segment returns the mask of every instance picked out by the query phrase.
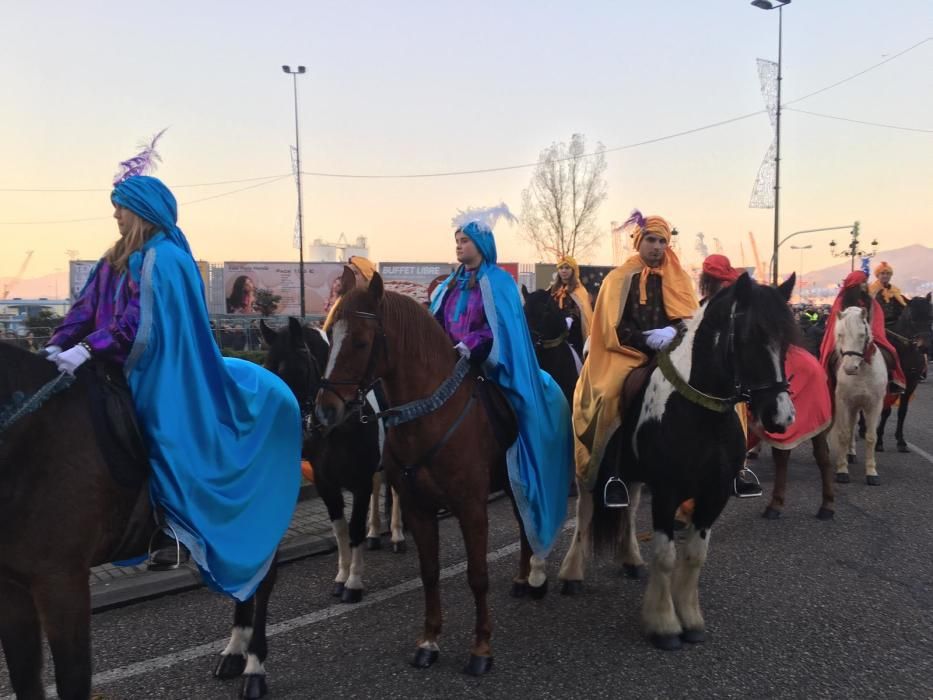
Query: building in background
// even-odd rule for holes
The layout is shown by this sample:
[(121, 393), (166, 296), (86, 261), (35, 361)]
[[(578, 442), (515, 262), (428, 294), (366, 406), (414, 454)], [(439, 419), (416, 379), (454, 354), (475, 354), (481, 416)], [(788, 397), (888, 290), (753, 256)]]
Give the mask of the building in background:
[(327, 242), (322, 239), (315, 239), (309, 247), (309, 260), (313, 262), (345, 262), (352, 256), (357, 255), (369, 259), (369, 251), (367, 237), (358, 236), (352, 244), (342, 232), (336, 242)]

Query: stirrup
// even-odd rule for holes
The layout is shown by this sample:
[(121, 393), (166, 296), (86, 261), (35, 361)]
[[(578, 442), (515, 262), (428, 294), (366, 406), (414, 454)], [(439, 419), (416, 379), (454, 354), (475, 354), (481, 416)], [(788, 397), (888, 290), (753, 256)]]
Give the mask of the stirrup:
[[(609, 478), (604, 486), (603, 497), (603, 501), (606, 508), (627, 508), (630, 504), (629, 493), (626, 485), (622, 479), (616, 476)], [(624, 495), (624, 499), (619, 499), (618, 488), (613, 489), (614, 493), (614, 498), (610, 501), (610, 486), (612, 486), (617, 483), (621, 488)]]
[[(763, 492), (759, 479), (752, 469), (745, 466), (740, 471), (733, 480), (733, 492), (736, 497), (741, 498), (754, 498), (762, 496)], [(756, 489), (756, 493), (743, 493), (739, 491), (738, 485), (740, 476), (743, 472), (751, 476), (751, 478), (754, 482)], [(747, 478), (742, 480), (751, 483)]]
[[(151, 571), (166, 571), (178, 569), (182, 563), (182, 547), (176, 531), (170, 523), (166, 522), (158, 527), (153, 533), (150, 538), (148, 549), (147, 569)], [(155, 562), (154, 556), (157, 552), (164, 551), (164, 548), (153, 551), (153, 545), (157, 537), (164, 533), (164, 527), (167, 527), (171, 532), (171, 536), (175, 544), (175, 549), (176, 559), (174, 563)]]

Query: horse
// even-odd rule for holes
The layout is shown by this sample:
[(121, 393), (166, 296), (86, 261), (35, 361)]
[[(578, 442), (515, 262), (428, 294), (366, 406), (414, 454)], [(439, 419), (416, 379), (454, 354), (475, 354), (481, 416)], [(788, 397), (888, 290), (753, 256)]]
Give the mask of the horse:
[(548, 291), (540, 290), (529, 293), (523, 284), (524, 312), (538, 362), (541, 368), (553, 377), (562, 390), (569, 405), (573, 405), (573, 393), (579, 373), (579, 359), (568, 340), (569, 332), (565, 318)]
[[(44, 632), (53, 656), (57, 694), (63, 698), (88, 698), (91, 691), (92, 664), (91, 659), (89, 570), (93, 566), (146, 554), (153, 525), (144, 473), (138, 480), (117, 477), (107, 462), (103, 446), (98, 442), (91, 416), (98, 409), (92, 400), (91, 367), (78, 371), (73, 385), (53, 395), (51, 387), (63, 386), (69, 382), (57, 374), (53, 364), (34, 354), (0, 341), (0, 601), (0, 637), (12, 686), (18, 698), (45, 698), (41, 672), (43, 663), (42, 636)], [(241, 698), (260, 698), (267, 692), (264, 664), (267, 657), (266, 625), (267, 607), (277, 576), (274, 562), (251, 599), (236, 603), (230, 640), (213, 674), (222, 680), (242, 676)], [(128, 532), (129, 523), (146, 524)]]
[[(265, 366), (282, 378), (292, 391), (301, 406), (304, 427), (303, 457), (310, 461), (314, 469), (315, 486), (327, 509), (338, 548), (338, 567), (331, 594), (345, 603), (354, 604), (362, 601), (364, 565), (362, 545), (367, 540), (367, 516), (380, 457), (378, 428), (375, 422), (364, 424), (361, 420), (348, 421), (336, 429), (326, 433), (313, 422), (314, 399), (319, 389), (328, 360), (329, 346), (325, 336), (316, 329), (304, 326), (293, 316), (285, 326), (275, 331), (262, 320), (260, 328), (267, 350)], [(349, 523), (345, 518), (343, 489), (352, 493), (352, 507)], [(372, 410), (364, 405), (361, 410)]]
[[(821, 520), (832, 520), (835, 515), (833, 481), (833, 471), (828, 440), (829, 427), (811, 438), (812, 453), (821, 477), (822, 499), (816, 517)], [(772, 456), (775, 468), (775, 477), (770, 500), (762, 514), (765, 519), (775, 520), (780, 518), (784, 508), (790, 455), (792, 451), (772, 444)]]
[[(336, 426), (353, 414), (371, 388), (380, 384), (392, 406), (382, 413), (401, 418), (387, 432), (383, 463), (387, 478), (398, 493), (407, 524), (417, 546), (425, 601), (424, 629), (411, 664), (418, 668), (429, 668), (439, 657), (438, 641), (442, 620), (439, 585), (438, 509), (446, 508), (458, 519), (467, 554), (467, 578), (474, 597), (476, 616), (474, 637), (465, 673), (478, 676), (492, 669), (491, 622), (487, 599), (489, 583), (486, 557), (488, 540), (487, 498), (491, 491), (505, 488), (511, 496), (506, 470), (506, 450), (515, 439), (515, 430), (502, 430), (503, 416), (496, 392), (465, 360), (459, 361), (446, 333), (425, 307), (409, 297), (384, 290), (381, 276), (375, 274), (367, 290), (356, 289), (343, 298), (333, 331), (333, 345), (325, 374), (324, 386), (316, 399), (316, 415), (324, 426)], [(527, 591), (533, 597), (543, 596), (547, 589), (545, 562), (532, 555), (521, 519), (516, 514), (521, 534), (521, 557), (513, 588)]]
[[(911, 397), (924, 374), (931, 347), (931, 323), (933, 323), (933, 305), (930, 292), (924, 297), (915, 297), (910, 299), (894, 326), (886, 332), (888, 338), (897, 351), (907, 382), (905, 391), (899, 398), (895, 436), (897, 451), (904, 453), (910, 452), (904, 434), (904, 424), (907, 414)], [(876, 451), (883, 451), (883, 437), (886, 423), (891, 413), (891, 406), (885, 405), (882, 411), (877, 434)]]
[[(593, 491), (578, 479), (577, 523), (571, 546), (561, 566), (562, 593), (572, 595), (582, 590), (584, 553), (592, 542), (597, 552), (620, 544), (624, 574), (640, 578), (645, 569), (635, 536), (635, 517), (643, 483), (648, 485), (652, 493), (653, 557), (642, 608), (643, 627), (650, 642), (659, 649), (671, 650), (706, 640), (705, 624), (699, 605), (698, 579), (707, 555), (711, 528), (731, 496), (734, 478), (744, 464), (745, 438), (734, 404), (748, 400), (751, 414), (769, 433), (781, 433), (794, 421), (794, 408), (787, 391), (783, 356), (796, 331), (788, 302), (796, 280), (793, 275), (777, 289), (757, 284), (744, 273), (735, 284), (718, 291), (688, 322), (678, 342), (658, 354), (658, 365), (624, 410), (622, 424), (610, 441)], [(607, 508), (599, 495), (616, 468), (629, 486), (629, 508)], [(679, 505), (691, 497), (696, 503), (683, 550), (678, 554), (674, 545), (674, 519)]]
[(848, 468), (849, 455), (855, 436), (855, 428), (860, 411), (864, 416), (866, 429), (865, 438), (865, 472), (867, 485), (880, 485), (875, 453), (879, 424), (888, 381), (886, 363), (873, 340), (867, 309), (852, 306), (839, 312), (835, 327), (835, 359), (836, 363), (834, 405), (835, 417), (830, 439), (836, 470), (836, 483), (848, 483), (850, 479)]

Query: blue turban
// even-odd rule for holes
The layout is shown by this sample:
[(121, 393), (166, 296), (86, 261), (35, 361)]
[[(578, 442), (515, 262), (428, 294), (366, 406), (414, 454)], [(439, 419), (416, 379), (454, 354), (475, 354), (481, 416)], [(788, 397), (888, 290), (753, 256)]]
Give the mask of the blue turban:
[(162, 181), (154, 177), (142, 175), (128, 178), (116, 186), (111, 195), (111, 202), (130, 210), (142, 218), (154, 224), (165, 234), (166, 238), (190, 255), (191, 249), (184, 234), (177, 225), (177, 203), (175, 197)]
[(497, 253), (495, 239), (493, 233), (489, 228), (477, 221), (472, 221), (462, 227), (460, 230), (472, 240), (483, 257), (485, 263), (492, 265), (497, 264)]

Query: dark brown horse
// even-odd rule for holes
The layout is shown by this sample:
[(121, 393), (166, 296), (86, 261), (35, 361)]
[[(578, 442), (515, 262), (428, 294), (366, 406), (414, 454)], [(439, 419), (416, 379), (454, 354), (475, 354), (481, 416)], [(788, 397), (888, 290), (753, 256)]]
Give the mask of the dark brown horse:
[[(831, 520), (834, 516), (834, 470), (831, 462), (826, 430), (811, 438), (813, 455), (820, 473), (822, 493), (821, 505), (816, 516), (819, 520)], [(772, 455), (775, 467), (775, 477), (770, 501), (761, 516), (771, 520), (779, 519), (784, 509), (788, 471), (788, 464), (792, 450), (782, 448), (772, 445)]]
[[(0, 497), (0, 635), (12, 686), (19, 699), (44, 698), (42, 636), (44, 632), (52, 653), (58, 696), (82, 700), (90, 696), (92, 669), (91, 658), (89, 569), (97, 565), (146, 553), (152, 527), (144, 527), (128, 538), (126, 531), (137, 507), (148, 503), (145, 482), (119, 484), (105, 459), (91, 420), (91, 367), (78, 372), (76, 383), (13, 422), (14, 409), (57, 377), (54, 365), (33, 354), (0, 341), (0, 426)], [(263, 664), (266, 657), (265, 615), (275, 578), (274, 564), (252, 600), (236, 605), (233, 634), (214, 675), (227, 679), (244, 673), (243, 697), (258, 698), (266, 692)]]
[[(439, 591), (439, 558), (438, 509), (446, 508), (458, 519), (467, 551), (467, 577), (475, 599), (476, 625), (469, 663), (464, 670), (471, 675), (482, 675), (492, 667), (491, 622), (487, 601), (488, 579), (486, 555), (488, 540), (487, 499), (491, 489), (507, 487), (504, 442), (483, 404), (484, 383), (472, 369), (445, 403), (430, 413), (388, 429), (383, 460), (388, 480), (398, 492), (406, 522), (417, 544), (425, 601), (425, 623), (412, 664), (425, 669), (438, 659), (442, 616)], [(333, 340), (323, 388), (316, 400), (316, 414), (323, 425), (336, 426), (349, 417), (370, 388), (380, 379), (390, 405), (397, 407), (431, 396), (454, 372), (458, 357), (446, 333), (424, 307), (408, 297), (385, 291), (378, 273), (367, 290), (355, 290), (343, 298), (333, 330)], [(546, 584), (543, 561), (533, 557), (522, 526), (522, 550), (517, 585), (532, 586), (543, 595)]]

